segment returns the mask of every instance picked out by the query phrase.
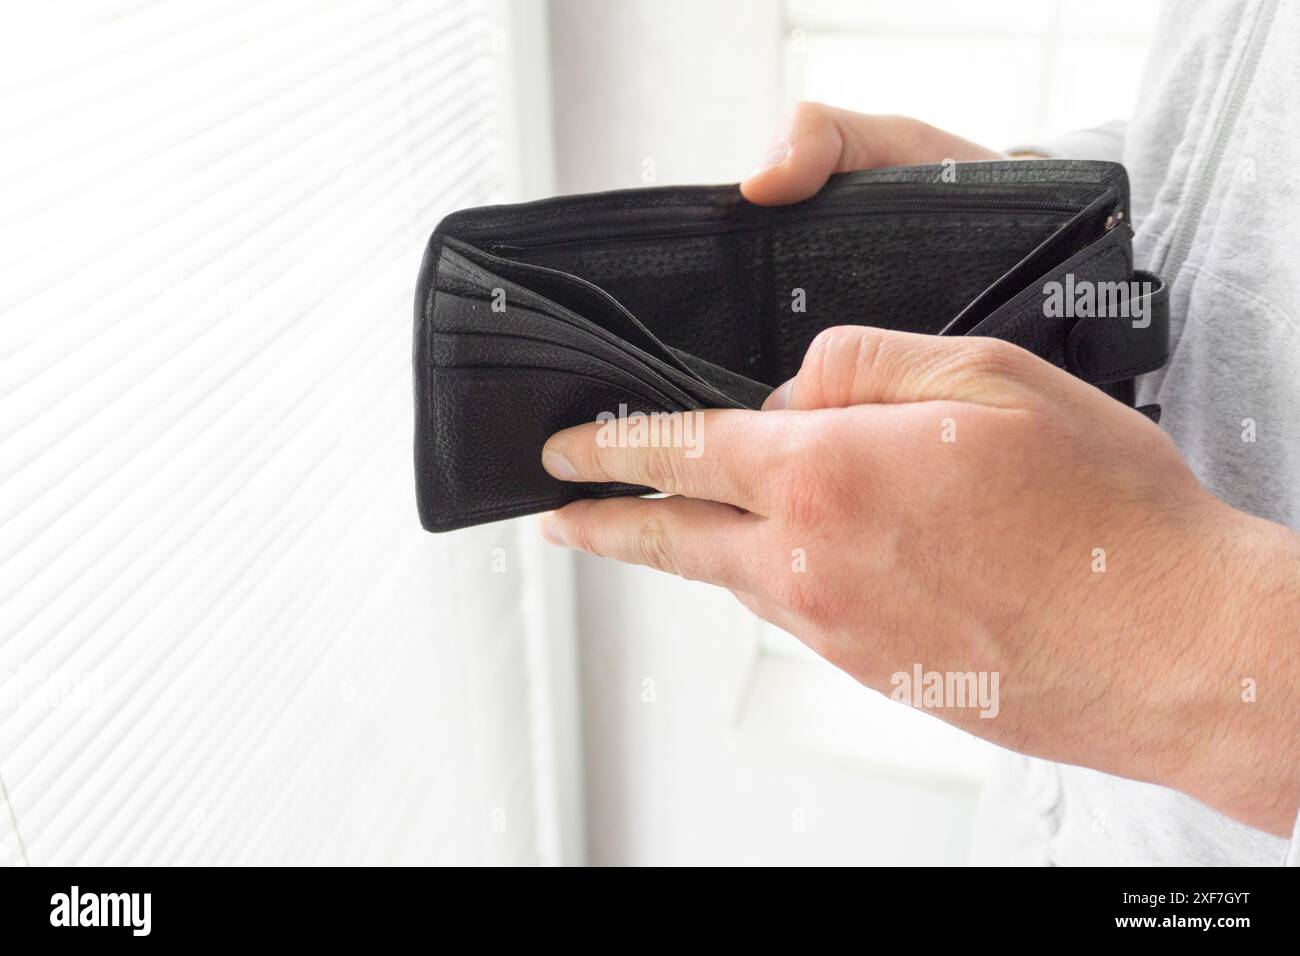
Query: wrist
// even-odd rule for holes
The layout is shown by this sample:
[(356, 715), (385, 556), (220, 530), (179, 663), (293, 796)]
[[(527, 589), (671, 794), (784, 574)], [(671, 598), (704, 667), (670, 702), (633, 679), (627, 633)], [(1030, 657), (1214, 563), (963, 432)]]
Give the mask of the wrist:
[(1164, 772), (1170, 784), (1243, 823), (1278, 834), (1290, 834), (1300, 802), (1300, 655), (1296, 637), (1300, 619), (1300, 536), (1286, 528), (1232, 509), (1216, 500), (1199, 534), (1198, 556), (1171, 637), (1183, 646), (1166, 647), (1168, 679), (1161, 725), (1170, 743)]

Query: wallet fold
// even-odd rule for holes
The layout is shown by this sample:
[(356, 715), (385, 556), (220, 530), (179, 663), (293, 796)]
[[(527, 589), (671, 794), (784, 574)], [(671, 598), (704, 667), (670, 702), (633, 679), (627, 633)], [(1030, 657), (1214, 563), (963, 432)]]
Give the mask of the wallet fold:
[(839, 174), (807, 202), (769, 209), (746, 203), (735, 186), (627, 190), (465, 210), (444, 218), (428, 242), (417, 286), (414, 349), (416, 495), (423, 527), (436, 532), (552, 509), (579, 498), (647, 493), (637, 486), (573, 484), (554, 480), (540, 467), (540, 448), (552, 432), (606, 415), (719, 407), (758, 408), (773, 388), (796, 373), (811, 339), (831, 325), (859, 324), (931, 334), (992, 336), (1015, 343), (1132, 406), (1134, 378), (1162, 366), (1168, 351), (1168, 295), (1157, 277), (1133, 269), (1126, 174), (1118, 164), (1076, 161), (1007, 161), (910, 167)]

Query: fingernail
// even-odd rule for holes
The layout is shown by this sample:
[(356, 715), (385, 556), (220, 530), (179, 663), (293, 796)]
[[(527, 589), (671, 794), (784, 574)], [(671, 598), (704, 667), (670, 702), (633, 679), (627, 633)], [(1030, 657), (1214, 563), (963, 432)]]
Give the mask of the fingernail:
[(541, 459), (544, 469), (552, 476), (563, 481), (575, 481), (579, 476), (573, 465), (562, 455), (557, 452), (549, 450), (544, 450)]
[(760, 163), (750, 174), (751, 177), (766, 170), (781, 164), (785, 161), (789, 154), (789, 148), (787, 144), (782, 143), (771, 148)]
[(557, 522), (554, 517), (554, 512), (546, 512), (539, 517), (539, 529), (544, 539), (552, 545), (564, 547), (566, 543), (561, 533)]
[(772, 409), (788, 409), (795, 379), (791, 378), (778, 387), (764, 404), (764, 407)]

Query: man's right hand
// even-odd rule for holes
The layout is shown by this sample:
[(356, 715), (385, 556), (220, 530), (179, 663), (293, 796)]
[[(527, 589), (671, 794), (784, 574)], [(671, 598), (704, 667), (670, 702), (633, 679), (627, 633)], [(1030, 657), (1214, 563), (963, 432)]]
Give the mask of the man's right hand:
[(762, 162), (740, 185), (746, 199), (760, 205), (782, 205), (807, 199), (817, 192), (832, 173), (901, 165), (939, 163), (946, 159), (961, 161), (1008, 159), (1006, 155), (908, 117), (885, 115), (865, 115), (810, 102), (801, 102), (794, 108)]

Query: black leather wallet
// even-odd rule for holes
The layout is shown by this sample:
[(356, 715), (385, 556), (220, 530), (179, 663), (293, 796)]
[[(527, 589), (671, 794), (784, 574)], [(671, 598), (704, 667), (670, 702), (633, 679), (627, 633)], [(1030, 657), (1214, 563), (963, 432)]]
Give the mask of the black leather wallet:
[[(831, 325), (859, 324), (933, 334), (994, 336), (1015, 343), (1132, 405), (1134, 377), (1164, 364), (1168, 341), (1167, 294), (1157, 277), (1133, 271), (1126, 173), (1117, 164), (1073, 161), (1010, 161), (894, 168), (836, 175), (812, 200), (770, 209), (746, 203), (735, 186), (647, 188), (464, 210), (445, 217), (429, 241), (418, 280), (414, 338), (415, 450), (418, 508), (425, 529), (444, 531), (555, 508), (578, 498), (646, 493), (634, 486), (566, 483), (550, 478), (539, 463), (544, 440), (558, 429), (595, 420), (600, 412), (689, 410), (710, 407), (758, 407), (774, 387), (796, 373), (812, 337)], [(1141, 282), (1126, 309), (1141, 320), (1097, 314), (1108, 290)], [(1092, 315), (1072, 293), (1097, 288)], [(1048, 287), (1061, 290), (1056, 309), (1046, 305)]]

